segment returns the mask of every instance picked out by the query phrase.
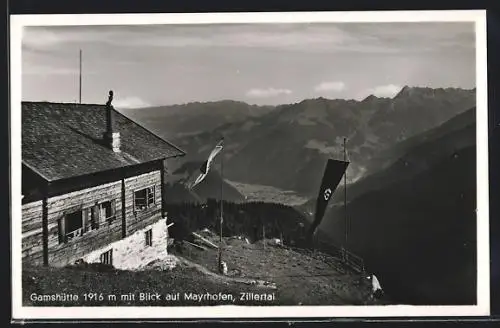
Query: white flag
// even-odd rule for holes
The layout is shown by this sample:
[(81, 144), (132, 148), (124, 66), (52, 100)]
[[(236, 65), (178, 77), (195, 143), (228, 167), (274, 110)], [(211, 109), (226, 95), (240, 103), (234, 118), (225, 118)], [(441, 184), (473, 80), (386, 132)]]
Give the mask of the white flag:
[(204, 180), (208, 172), (215, 157), (223, 148), (223, 139), (221, 139), (217, 145), (215, 147), (210, 154), (208, 158), (202, 165), (200, 168), (200, 174), (190, 188), (191, 189)]

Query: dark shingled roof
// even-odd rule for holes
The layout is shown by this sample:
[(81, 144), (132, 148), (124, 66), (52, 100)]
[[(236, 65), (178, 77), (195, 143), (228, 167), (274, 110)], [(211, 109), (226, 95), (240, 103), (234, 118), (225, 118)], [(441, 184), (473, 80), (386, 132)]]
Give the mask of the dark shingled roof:
[(162, 139), (112, 108), (112, 122), (114, 132), (120, 132), (121, 148), (121, 153), (116, 153), (103, 143), (103, 135), (106, 131), (106, 105), (38, 102), (22, 102), (22, 162), (47, 180), (51, 181), (103, 171), (162, 159), (185, 155), (183, 151), (170, 143)]

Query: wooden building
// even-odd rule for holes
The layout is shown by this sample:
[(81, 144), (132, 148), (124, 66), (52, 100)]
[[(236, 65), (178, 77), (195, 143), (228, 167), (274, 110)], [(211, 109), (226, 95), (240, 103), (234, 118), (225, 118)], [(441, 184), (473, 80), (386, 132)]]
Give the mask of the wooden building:
[[(121, 240), (164, 219), (163, 202), (163, 180), (167, 171), (166, 159), (184, 155), (183, 151), (144, 128), (118, 112), (112, 106), (112, 91), (107, 105), (37, 102), (22, 102), (22, 253), (23, 263), (63, 266), (71, 263), (114, 242)], [(144, 235), (144, 247), (151, 246), (155, 237), (147, 229)], [(112, 250), (100, 256), (103, 263), (113, 263)]]

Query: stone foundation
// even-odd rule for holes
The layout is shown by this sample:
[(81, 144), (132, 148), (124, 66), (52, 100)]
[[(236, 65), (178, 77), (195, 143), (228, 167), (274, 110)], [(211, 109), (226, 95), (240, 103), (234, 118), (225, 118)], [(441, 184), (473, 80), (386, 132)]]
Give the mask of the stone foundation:
[[(175, 266), (174, 257), (167, 255), (168, 232), (166, 223), (166, 219), (161, 219), (155, 223), (150, 225), (143, 229), (137, 231), (129, 236), (90, 253), (84, 256), (83, 260), (88, 263), (99, 263), (102, 254), (112, 249), (112, 264), (115, 268), (125, 270), (139, 270), (143, 269), (152, 262), (169, 260), (173, 264), (170, 266)], [(152, 246), (146, 246), (146, 231), (152, 229)]]

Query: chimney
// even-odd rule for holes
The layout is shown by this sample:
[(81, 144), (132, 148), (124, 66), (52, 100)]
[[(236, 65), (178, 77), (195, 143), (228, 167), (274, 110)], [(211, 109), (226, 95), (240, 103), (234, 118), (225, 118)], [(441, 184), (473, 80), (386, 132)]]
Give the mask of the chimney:
[(111, 103), (113, 99), (113, 90), (109, 91), (109, 96), (108, 100), (106, 104), (106, 131), (104, 134), (104, 140), (107, 146), (108, 146), (115, 152), (120, 153), (120, 132), (113, 132), (112, 115), (112, 111), (113, 107)]

